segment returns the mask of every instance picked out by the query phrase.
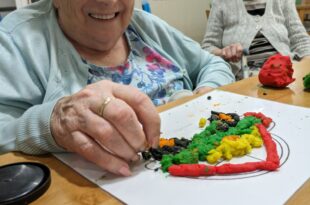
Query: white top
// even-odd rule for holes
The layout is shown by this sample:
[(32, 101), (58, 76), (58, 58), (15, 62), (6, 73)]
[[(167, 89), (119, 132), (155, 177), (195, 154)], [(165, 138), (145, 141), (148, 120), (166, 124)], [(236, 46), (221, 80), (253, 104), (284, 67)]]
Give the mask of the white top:
[(283, 55), (288, 55), (292, 57), (296, 55), (301, 58), (310, 54), (310, 39), (305, 29), (300, 20), (296, 9), (294, 0), (266, 0), (266, 9), (263, 16), (253, 16), (248, 13), (243, 0), (214, 0), (212, 3), (212, 8), (210, 14), (206, 33), (202, 43), (202, 48), (211, 52), (216, 48), (222, 48), (231, 44), (239, 42), (244, 48), (249, 48), (258, 31), (259, 31), (265, 36), (275, 49)]

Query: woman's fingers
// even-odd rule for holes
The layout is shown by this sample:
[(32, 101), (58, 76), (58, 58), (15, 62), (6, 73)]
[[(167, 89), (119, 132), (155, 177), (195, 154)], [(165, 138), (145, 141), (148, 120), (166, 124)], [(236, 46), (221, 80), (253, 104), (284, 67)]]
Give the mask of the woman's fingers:
[(100, 109), (106, 100), (107, 97), (114, 98), (108, 104), (104, 106), (104, 111), (101, 117), (105, 118), (108, 121), (116, 128), (137, 151), (145, 150), (148, 143), (155, 148), (158, 144), (160, 133), (160, 120), (159, 115), (155, 107), (149, 97), (134, 87), (118, 84), (108, 81), (101, 81), (92, 85), (91, 85), (89, 89), (93, 89), (97, 92), (89, 91), (97, 94), (101, 92), (101, 97), (92, 99), (91, 107), (92, 111), (100, 116)]
[(214, 88), (205, 86), (206, 87), (202, 87), (195, 90), (195, 93), (198, 94), (204, 94), (212, 91), (213, 89), (214, 91)]
[[(135, 161), (139, 159), (136, 151), (125, 138), (119, 132), (115, 127), (113, 127), (111, 123), (107, 121), (103, 118), (97, 115), (90, 111), (86, 111), (85, 116), (85, 121), (80, 127), (81, 132), (85, 133), (98, 143), (102, 147), (114, 155), (127, 161)], [(137, 134), (133, 132), (132, 134)]]
[(234, 44), (232, 45), (233, 49), (232, 47), (233, 51), (233, 62), (237, 62), (241, 60), (243, 53), (243, 49), (241, 45), (242, 44), (236, 43), (238, 44)]
[(77, 131), (72, 133), (71, 138), (72, 141), (67, 146), (70, 150), (75, 152), (82, 156), (88, 160), (96, 164), (107, 171), (118, 175), (129, 176), (132, 174), (129, 168), (129, 165), (124, 161), (114, 156), (110, 153), (104, 149), (96, 142), (82, 132)]
[[(137, 89), (130, 86), (118, 85), (113, 86), (113, 94), (115, 97), (120, 99), (130, 106), (136, 115), (141, 127), (141, 125), (148, 142), (152, 147), (157, 147), (159, 141), (160, 131), (160, 118), (158, 113), (155, 107), (149, 97), (144, 94)], [(128, 123), (134, 126), (139, 126), (133, 121), (132, 123)], [(127, 119), (135, 119), (131, 116), (127, 116)], [(129, 128), (132, 129), (134, 128)]]
[(229, 46), (225, 48), (226, 58), (227, 60), (231, 61), (232, 57), (232, 50), (231, 46)]
[(237, 62), (238, 61), (237, 52), (237, 47), (235, 45), (231, 45), (230, 47), (232, 55), (231, 58), (232, 62)]
[(224, 60), (228, 60), (226, 58), (226, 52), (224, 47), (222, 50), (221, 48), (221, 56)]
[(241, 44), (240, 43), (236, 44), (237, 55), (236, 53), (238, 59), (240, 60), (242, 58), (243, 54), (243, 48)]
[(76, 152), (91, 161), (110, 172), (126, 176), (130, 175), (129, 167), (126, 161), (136, 161), (139, 157), (136, 153), (146, 149), (150, 143), (155, 148), (158, 144), (160, 132), (160, 119), (155, 107), (147, 96), (133, 87), (116, 84), (109, 81), (102, 81), (88, 86), (79, 92), (71, 96), (65, 97), (57, 102), (54, 109), (51, 120), (51, 130), (56, 143), (68, 150)]
[(143, 131), (141, 123), (139, 122), (135, 112), (134, 111), (130, 106), (123, 101), (117, 98), (116, 98), (111, 101), (102, 114), (103, 114), (103, 118), (110, 122), (113, 127), (121, 134), (126, 142), (137, 152), (145, 151), (147, 142), (146, 137)]
[(236, 62), (238, 61), (237, 52), (237, 48), (235, 44), (233, 44), (229, 46), (230, 54), (229, 59), (231, 60), (229, 61)]
[(222, 51), (223, 57), (224, 59), (228, 61), (236, 62), (240, 61), (241, 58), (243, 54), (242, 51), (243, 53), (243, 49), (241, 45), (242, 44), (237, 43), (236, 44), (232, 44), (223, 48), (223, 53)]

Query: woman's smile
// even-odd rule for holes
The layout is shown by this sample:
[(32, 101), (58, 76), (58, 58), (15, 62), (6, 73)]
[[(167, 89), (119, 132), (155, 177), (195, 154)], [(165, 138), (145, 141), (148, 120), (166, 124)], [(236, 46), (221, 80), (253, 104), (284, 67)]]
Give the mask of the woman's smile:
[(118, 11), (117, 13), (107, 14), (90, 13), (88, 15), (92, 18), (98, 20), (111, 20), (117, 17), (119, 13)]

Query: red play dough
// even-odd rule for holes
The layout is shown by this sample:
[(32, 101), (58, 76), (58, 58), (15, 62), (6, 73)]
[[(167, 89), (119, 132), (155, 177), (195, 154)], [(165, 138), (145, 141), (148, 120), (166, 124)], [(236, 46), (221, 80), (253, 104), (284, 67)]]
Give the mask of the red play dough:
[(281, 54), (278, 54), (271, 56), (264, 64), (259, 73), (259, 81), (265, 86), (275, 87), (279, 88), (283, 88), (295, 81), (295, 78), (293, 78), (293, 73), (292, 64), (291, 60), (289, 56), (282, 56)]

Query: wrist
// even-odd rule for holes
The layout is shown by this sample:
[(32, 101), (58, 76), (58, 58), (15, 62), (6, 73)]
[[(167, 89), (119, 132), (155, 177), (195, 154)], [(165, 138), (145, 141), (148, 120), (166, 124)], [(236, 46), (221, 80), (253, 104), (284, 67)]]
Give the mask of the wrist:
[(216, 48), (212, 51), (212, 55), (213, 54), (217, 56), (222, 56), (222, 49)]

